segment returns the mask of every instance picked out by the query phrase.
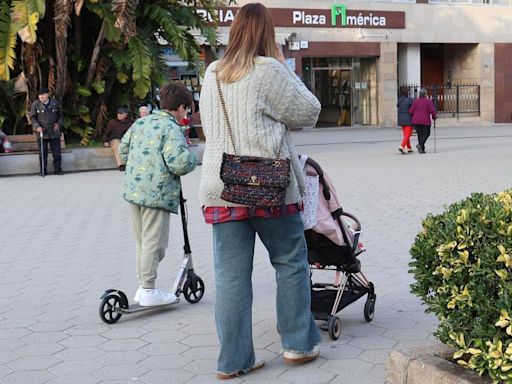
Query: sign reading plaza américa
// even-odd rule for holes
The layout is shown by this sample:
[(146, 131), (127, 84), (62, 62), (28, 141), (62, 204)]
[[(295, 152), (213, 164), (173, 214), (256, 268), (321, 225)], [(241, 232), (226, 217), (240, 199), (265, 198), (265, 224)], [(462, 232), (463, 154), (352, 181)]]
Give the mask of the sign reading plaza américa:
[[(277, 27), (340, 28), (380, 28), (405, 29), (405, 12), (389, 11), (361, 10), (354, 10), (348, 9), (344, 4), (333, 4), (330, 9), (268, 8), (272, 16)], [(219, 26), (230, 26), (239, 8), (233, 7), (226, 8), (218, 8)], [(199, 14), (209, 21), (213, 21), (212, 16), (204, 10), (198, 10)]]

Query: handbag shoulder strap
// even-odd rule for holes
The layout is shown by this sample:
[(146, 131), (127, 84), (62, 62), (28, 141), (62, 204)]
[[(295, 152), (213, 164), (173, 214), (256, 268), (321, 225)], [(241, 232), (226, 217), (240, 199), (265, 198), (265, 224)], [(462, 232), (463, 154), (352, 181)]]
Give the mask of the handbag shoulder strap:
[(232, 131), (227, 112), (223, 95), (220, 84), (219, 75), (218, 77), (218, 72), (215, 72), (217, 86), (220, 99), (220, 101), (223, 111), (225, 123), (228, 132), (228, 136), (232, 146), (234, 154), (237, 155), (237, 154), (234, 143)]
[[(225, 102), (221, 88), (218, 72), (215, 72), (217, 87), (224, 116), (225, 124), (228, 132), (228, 136), (232, 146), (234, 154), (238, 156), (235, 148), (232, 130), (229, 120), (226, 107)], [(283, 138), (282, 138), (280, 147), (276, 156), (278, 160), (280, 159), (282, 150), (284, 143), (284, 139), (285, 133), (283, 133)]]

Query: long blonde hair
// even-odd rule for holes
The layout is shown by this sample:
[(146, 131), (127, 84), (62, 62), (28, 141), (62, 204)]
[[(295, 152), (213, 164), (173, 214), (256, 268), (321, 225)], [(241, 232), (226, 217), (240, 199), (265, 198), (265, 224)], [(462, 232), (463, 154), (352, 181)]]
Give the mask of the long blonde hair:
[(221, 81), (225, 83), (235, 82), (251, 71), (254, 65), (254, 60), (257, 55), (277, 58), (274, 25), (272, 17), (266, 7), (259, 3), (251, 3), (243, 6), (236, 15), (231, 27), (229, 37), (229, 42), (225, 54), (218, 64), (217, 69)]

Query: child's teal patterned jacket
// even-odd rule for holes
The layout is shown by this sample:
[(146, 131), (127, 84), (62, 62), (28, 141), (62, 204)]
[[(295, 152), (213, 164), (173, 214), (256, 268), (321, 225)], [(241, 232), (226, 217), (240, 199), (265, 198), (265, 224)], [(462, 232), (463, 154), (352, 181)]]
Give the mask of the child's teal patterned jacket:
[(189, 150), (182, 129), (171, 114), (163, 111), (156, 111), (152, 114), (137, 120), (123, 136), (119, 151), (122, 160), (126, 167), (122, 195), (128, 202), (144, 207), (162, 209), (174, 213), (178, 213), (180, 191), (181, 187), (180, 177), (192, 171), (196, 166), (197, 162), (195, 154)]

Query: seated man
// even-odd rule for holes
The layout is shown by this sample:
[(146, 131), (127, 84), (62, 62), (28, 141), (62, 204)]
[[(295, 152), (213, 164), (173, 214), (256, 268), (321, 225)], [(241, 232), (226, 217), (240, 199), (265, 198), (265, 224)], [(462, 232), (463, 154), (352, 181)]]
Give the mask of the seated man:
[(124, 134), (129, 128), (133, 122), (128, 118), (128, 109), (124, 107), (117, 108), (117, 115), (116, 119), (112, 119), (108, 124), (105, 132), (103, 138), (104, 146), (110, 146), (113, 152), (119, 171), (125, 171), (125, 166), (122, 162), (118, 152), (119, 145)]

